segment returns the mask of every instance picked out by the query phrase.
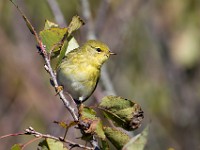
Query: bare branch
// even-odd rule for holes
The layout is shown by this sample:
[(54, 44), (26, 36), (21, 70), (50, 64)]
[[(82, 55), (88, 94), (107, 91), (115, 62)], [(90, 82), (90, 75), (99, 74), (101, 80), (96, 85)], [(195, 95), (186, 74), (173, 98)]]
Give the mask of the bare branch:
[[(75, 112), (75, 109), (72, 107), (71, 107), (69, 102), (64, 95), (63, 91), (60, 91), (58, 94), (60, 98), (63, 102), (65, 106), (71, 114), (74, 120), (74, 121), (78, 121), (78, 117)], [(43, 57), (45, 61), (46, 66), (48, 67), (48, 71), (54, 84), (55, 90), (57, 90), (58, 85), (59, 87), (56, 77), (56, 75), (55, 75), (51, 66), (49, 57), (47, 55), (43, 54)], [(41, 47), (43, 48), (43, 52), (44, 50), (46, 53), (46, 51), (43, 45), (42, 46), (42, 42), (40, 46)]]
[(59, 141), (69, 144), (71, 147), (78, 147), (83, 148), (89, 150), (93, 150), (93, 148), (84, 146), (85, 145), (78, 144), (74, 142), (61, 138), (63, 137), (58, 137), (60, 138), (47, 134), (43, 134), (34, 130), (32, 127), (28, 127), (30, 128), (25, 129), (25, 133), (23, 134), (32, 135), (33, 135), (37, 138), (49, 138)]
[[(50, 63), (50, 60), (46, 51), (45, 47), (42, 42), (38, 34), (28, 19), (17, 5), (11, 0), (10, 0), (14, 5), (20, 13), (22, 16), (27, 25), (27, 26), (32, 34), (34, 35), (38, 44), (38, 46), (37, 47), (40, 53), (44, 59), (45, 63), (45, 69), (49, 68), (48, 69), (48, 72), (50, 75), (54, 84), (55, 89), (57, 92), (58, 83), (56, 77), (56, 75), (54, 73)], [(71, 107), (69, 102), (65, 97), (63, 91), (61, 91), (57, 94), (61, 97), (60, 98), (63, 102), (65, 106), (71, 114), (74, 120), (74, 121), (78, 121), (78, 117), (75, 112), (75, 109)]]

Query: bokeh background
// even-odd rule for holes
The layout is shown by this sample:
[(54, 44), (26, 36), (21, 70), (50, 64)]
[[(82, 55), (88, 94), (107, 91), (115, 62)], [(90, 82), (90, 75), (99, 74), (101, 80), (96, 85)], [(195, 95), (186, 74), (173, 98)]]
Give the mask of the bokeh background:
[[(91, 38), (95, 35), (97, 39), (107, 43), (112, 51), (118, 53), (106, 63), (107, 67), (107, 73), (112, 84), (111, 91), (106, 91), (107, 88), (101, 83), (94, 95), (98, 100), (109, 93), (114, 92), (118, 95), (129, 99), (133, 99), (143, 108), (145, 117), (141, 127), (135, 133), (139, 133), (148, 124), (150, 124), (148, 143), (145, 149), (154, 150), (166, 150), (172, 148), (176, 150), (193, 150), (200, 149), (200, 41), (200, 0), (194, 0), (94, 0), (90, 0), (88, 4), (86, 0), (59, 0), (55, 1), (47, 0), (15, 0), (25, 13), (37, 31), (42, 30), (46, 18), (63, 26), (71, 21), (72, 16), (79, 14), (87, 24), (74, 35), (80, 44)], [(35, 39), (26, 26), (24, 21), (20, 15), (9, 0), (1, 0), (0, 3), (0, 136), (12, 133), (17, 133), (30, 126), (41, 132), (62, 136), (64, 132), (60, 127), (52, 123), (55, 120), (70, 120), (70, 117), (59, 98), (55, 96), (55, 93), (49, 82), (49, 76), (43, 68), (44, 62), (37, 52)], [(4, 150), (8, 149), (15, 143), (26, 143), (31, 138), (22, 136), (0, 139), (0, 149)], [(34, 147), (39, 141), (29, 145), (26, 149), (35, 149)], [(94, 96), (88, 105), (95, 105), (95, 100)], [(52, 1), (57, 3), (58, 8), (53, 9)], [(69, 132), (68, 137), (73, 136), (73, 132)], [(63, 19), (59, 20), (59, 15), (63, 15)]]

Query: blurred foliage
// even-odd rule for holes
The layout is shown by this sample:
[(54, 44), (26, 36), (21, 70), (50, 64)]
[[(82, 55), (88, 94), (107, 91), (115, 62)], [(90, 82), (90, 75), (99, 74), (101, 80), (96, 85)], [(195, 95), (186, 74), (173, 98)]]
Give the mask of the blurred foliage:
[[(111, 58), (112, 62), (107, 63), (109, 68), (110, 75), (118, 95), (132, 99), (136, 99), (144, 110), (145, 122), (143, 126), (147, 123), (151, 122), (149, 130), (149, 139), (146, 149), (152, 149), (156, 150), (165, 149), (174, 149), (178, 150), (187, 149), (198, 149), (199, 145), (200, 129), (199, 130), (200, 118), (199, 112), (200, 102), (200, 42), (200, 22), (199, 18), (200, 10), (200, 0), (154, 0), (150, 1), (138, 0), (134, 1), (110, 0), (106, 15), (102, 19), (99, 14), (103, 1), (98, 0), (97, 3), (91, 0), (92, 14), (95, 27), (99, 39), (108, 44), (112, 51), (116, 52), (117, 56)], [(47, 73), (44, 71), (42, 59), (38, 56), (34, 39), (27, 28), (23, 20), (16, 10), (8, 0), (1, 0), (0, 3), (0, 108), (0, 135), (18, 132), (31, 125), (38, 129), (58, 135), (63, 135), (64, 131), (53, 124), (53, 120), (67, 120), (68, 114), (63, 105), (55, 95), (53, 89), (50, 85)], [(46, 19), (55, 22), (53, 14), (46, 1), (16, 0), (16, 2), (23, 10), (37, 31), (41, 30)], [(81, 16), (82, 10), (80, 1), (76, 0), (57, 0), (67, 22), (71, 21), (71, 17), (77, 14)], [(14, 137), (1, 140), (0, 143), (2, 149), (8, 149), (15, 143), (19, 143), (25, 141), (26, 137)], [(85, 42), (85, 35), (81, 32), (76, 35), (80, 43)], [(76, 141), (75, 137), (79, 134), (70, 130), (67, 136)], [(95, 100), (92, 100), (91, 105), (95, 105)], [(28, 148), (31, 149), (35, 145), (31, 144)], [(96, 21), (99, 18), (103, 20)], [(81, 30), (85, 30), (84, 26)]]

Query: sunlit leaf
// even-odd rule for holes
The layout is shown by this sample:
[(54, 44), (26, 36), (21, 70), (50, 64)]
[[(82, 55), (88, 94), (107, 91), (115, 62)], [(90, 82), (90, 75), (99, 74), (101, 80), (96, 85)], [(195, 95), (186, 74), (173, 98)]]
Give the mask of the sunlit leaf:
[[(44, 30), (41, 31), (40, 34), (41, 39), (43, 43), (46, 47), (46, 51), (51, 54), (51, 58), (55, 58), (58, 57), (56, 67), (60, 64), (65, 55), (72, 50), (79, 47), (79, 46), (75, 38), (70, 35), (71, 33), (78, 29), (78, 25), (80, 27), (81, 22), (79, 17), (78, 16), (74, 16), (76, 17), (73, 17), (72, 22), (71, 22), (69, 27), (63, 28), (61, 28), (56, 24), (47, 20), (46, 19)], [(69, 30), (70, 28), (70, 34), (69, 32), (68, 28)]]
[(126, 144), (129, 142), (130, 138), (128, 135), (121, 131), (113, 128), (108, 127), (104, 127), (104, 131), (106, 136), (106, 138), (108, 138), (111, 143), (118, 149), (120, 149)]
[(69, 25), (68, 28), (68, 32), (70, 36), (71, 34), (71, 33), (77, 30), (83, 25), (85, 24), (82, 19), (78, 16), (74, 16), (72, 19), (72, 20)]
[(130, 140), (123, 148), (123, 150), (143, 150), (147, 142), (148, 131), (149, 127), (147, 126), (143, 131), (143, 132), (137, 135)]
[(40, 31), (40, 36), (43, 43), (46, 47), (46, 51), (50, 53), (52, 50), (55, 51), (61, 50), (62, 44), (64, 43), (60, 43), (67, 31), (67, 28), (60, 28), (52, 27), (54, 28), (50, 28), (45, 30)]
[(67, 50), (66, 51), (65, 55), (67, 55), (67, 53), (68, 53), (76, 48), (80, 47), (79, 46), (79, 45), (75, 38), (73, 36), (68, 42)]
[(47, 29), (59, 27), (59, 25), (48, 20), (45, 20), (45, 23), (44, 30), (48, 30)]
[(99, 106), (99, 108), (103, 110), (105, 114), (106, 117), (110, 119), (117, 125), (127, 130), (133, 130), (139, 127), (144, 116), (143, 117), (143, 112), (140, 106), (134, 102), (130, 100), (125, 99), (121, 97), (113, 96), (107, 96), (103, 98)]

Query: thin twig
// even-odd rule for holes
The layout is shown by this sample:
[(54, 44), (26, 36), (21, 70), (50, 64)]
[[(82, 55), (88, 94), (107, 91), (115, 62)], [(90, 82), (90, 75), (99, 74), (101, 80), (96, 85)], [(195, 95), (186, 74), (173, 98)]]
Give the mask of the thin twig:
[(24, 132), (21, 133), (9, 134), (1, 136), (0, 135), (0, 139), (3, 139), (11, 136), (15, 136), (24, 135)]
[(28, 135), (33, 135), (37, 138), (49, 138), (59, 141), (69, 144), (71, 147), (78, 147), (83, 148), (88, 150), (92, 150), (95, 148), (85, 146), (80, 144), (78, 144), (74, 142), (67, 140), (61, 137), (58, 137), (60, 138), (47, 134), (43, 134), (37, 131), (35, 131), (32, 127), (28, 127), (30, 128), (25, 129), (25, 134)]
[[(50, 75), (54, 84), (55, 90), (57, 90), (58, 84), (56, 77), (56, 75), (54, 73), (50, 63), (50, 60), (46, 51), (45, 47), (42, 42), (39, 36), (34, 28), (19, 7), (11, 0), (10, 0), (14, 5), (20, 13), (22, 16), (27, 25), (27, 26), (32, 34), (34, 35), (36, 40), (38, 44), (37, 49), (38, 47), (39, 51), (43, 58), (45, 62), (45, 69), (49, 71), (48, 72)], [(60, 98), (63, 102), (65, 106), (71, 114), (74, 120), (74, 121), (78, 121), (78, 117), (76, 113), (75, 114), (75, 109), (72, 107), (71, 107), (69, 102), (64, 95), (63, 91), (60, 91), (58, 94)]]
[[(61, 97), (60, 98), (63, 102), (65, 106), (71, 114), (74, 120), (74, 121), (78, 121), (78, 117), (75, 112), (75, 109), (72, 107), (71, 107), (69, 102), (64, 95), (64, 93), (65, 92), (61, 91), (57, 94)], [(56, 76), (54, 73), (50, 63), (50, 61), (47, 55), (44, 55), (44, 59), (47, 67), (48, 67), (48, 71), (51, 77), (55, 87), (56, 88), (59, 86), (57, 81)]]

